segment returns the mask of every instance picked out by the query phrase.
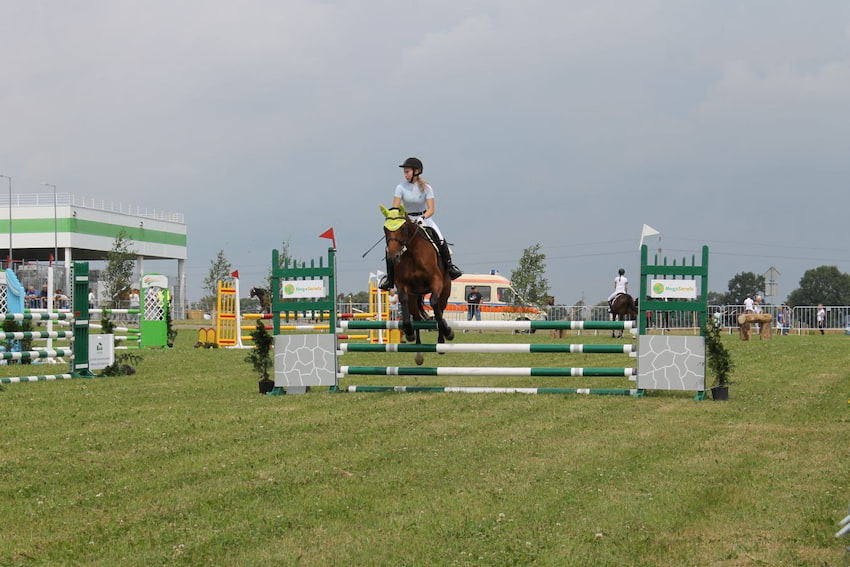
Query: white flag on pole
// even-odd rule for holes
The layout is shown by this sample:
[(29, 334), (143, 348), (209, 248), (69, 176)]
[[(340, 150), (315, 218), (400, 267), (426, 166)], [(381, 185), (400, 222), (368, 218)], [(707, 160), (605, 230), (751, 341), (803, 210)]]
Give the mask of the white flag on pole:
[(660, 234), (660, 232), (648, 225), (647, 224), (643, 224), (643, 226), (641, 236), (642, 238), (647, 236), (651, 236)]
[(647, 224), (643, 224), (639, 247), (639, 251), (643, 244), (644, 238), (648, 236), (660, 235), (660, 232), (655, 229)]

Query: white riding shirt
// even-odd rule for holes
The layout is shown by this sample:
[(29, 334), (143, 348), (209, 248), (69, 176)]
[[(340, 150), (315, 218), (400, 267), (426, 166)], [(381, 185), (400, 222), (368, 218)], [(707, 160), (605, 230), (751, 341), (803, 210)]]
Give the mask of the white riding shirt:
[(626, 293), (627, 284), (629, 280), (624, 276), (617, 276), (614, 281), (615, 289), (615, 293)]
[[(426, 190), (423, 192), (417, 183), (409, 183), (405, 180), (396, 187), (394, 197), (400, 198), (407, 214), (416, 213), (424, 213), (427, 209), (427, 199), (435, 199), (434, 192), (431, 186), (426, 183)], [(411, 215), (414, 220), (421, 220), (422, 224), (435, 230), (440, 240), (444, 239), (440, 230), (432, 217), (423, 219), (422, 215)]]

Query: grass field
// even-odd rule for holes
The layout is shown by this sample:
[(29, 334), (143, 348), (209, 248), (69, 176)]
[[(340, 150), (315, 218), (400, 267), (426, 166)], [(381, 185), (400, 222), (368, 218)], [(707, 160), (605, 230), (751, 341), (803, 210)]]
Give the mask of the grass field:
[[(770, 343), (723, 338), (737, 365), (729, 402), (694, 402), (692, 393), (653, 393), (641, 399), (626, 397), (418, 394), (312, 394), (281, 397), (260, 396), (243, 351), (194, 350), (195, 331), (183, 330), (175, 350), (146, 352), (135, 376), (8, 385), (0, 393), (0, 565), (675, 565), (850, 565), (844, 542), (833, 537), (850, 501), (850, 336), (775, 337)], [(425, 366), (630, 366), (624, 355), (430, 355)], [(360, 377), (344, 384), (556, 385), (629, 387), (626, 379)], [(412, 355), (347, 354), (346, 365), (412, 365)], [(540, 334), (460, 334), (456, 341), (552, 342)], [(62, 367), (1, 367), (2, 375), (56, 373)], [(611, 342), (603, 336), (567, 339), (587, 343)]]

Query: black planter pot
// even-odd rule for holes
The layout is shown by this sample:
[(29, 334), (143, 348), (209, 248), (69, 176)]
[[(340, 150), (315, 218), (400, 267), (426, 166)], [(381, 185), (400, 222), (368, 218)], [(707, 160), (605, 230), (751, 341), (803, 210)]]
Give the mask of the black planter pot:
[(273, 390), (274, 386), (274, 380), (261, 380), (258, 382), (259, 388), (259, 394), (265, 394)]
[(718, 401), (728, 401), (728, 386), (716, 386), (711, 388), (712, 398)]

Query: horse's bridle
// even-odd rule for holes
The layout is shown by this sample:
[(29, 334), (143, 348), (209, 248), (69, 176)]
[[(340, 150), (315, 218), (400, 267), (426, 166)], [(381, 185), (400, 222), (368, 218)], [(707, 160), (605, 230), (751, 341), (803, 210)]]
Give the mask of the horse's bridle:
[(385, 235), (385, 239), (387, 244), (392, 241), (395, 241), (399, 243), (401, 247), (401, 251), (398, 253), (398, 257), (402, 256), (408, 249), (408, 241), (416, 237), (421, 229), (418, 225), (415, 226), (416, 230), (413, 237), (409, 237), (409, 228), (407, 225), (416, 223), (404, 218), (404, 224), (397, 230), (392, 232), (400, 232), (405, 227), (405, 234), (406, 238), (403, 240), (394, 236)]

